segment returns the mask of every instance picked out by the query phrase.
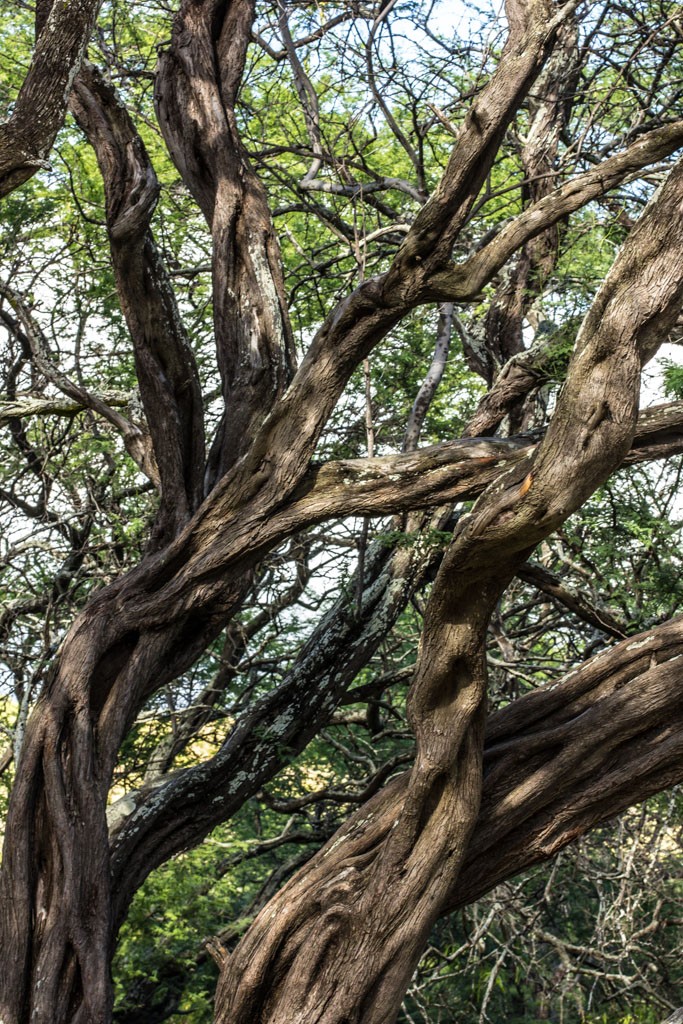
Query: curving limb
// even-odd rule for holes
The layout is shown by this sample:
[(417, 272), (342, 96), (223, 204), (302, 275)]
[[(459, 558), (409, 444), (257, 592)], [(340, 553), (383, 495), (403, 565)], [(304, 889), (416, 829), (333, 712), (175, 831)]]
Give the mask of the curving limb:
[[(533, 458), (507, 472), (478, 501), (471, 514), (462, 519), (441, 564), (428, 604), (422, 643), (409, 698), (409, 716), (416, 738), (416, 761), (400, 797), (391, 807), (391, 829), (377, 825), (366, 807), (361, 840), (347, 845), (348, 824), (272, 902), (254, 923), (222, 970), (217, 997), (217, 1020), (283, 1022), (297, 1016), (331, 1023), (346, 1020), (361, 1007), (363, 1020), (378, 1024), (392, 1020), (432, 924), (447, 905), (463, 865), (478, 815), (482, 786), (482, 757), (486, 691), (484, 640), (488, 620), (500, 595), (533, 546), (563, 522), (625, 456), (634, 434), (641, 364), (678, 317), (683, 296), (683, 276), (671, 266), (673, 248), (683, 243), (683, 163), (679, 163), (628, 239), (585, 320), (553, 422)], [(345, 984), (341, 965), (352, 959), (355, 965), (353, 994)], [(648, 286), (635, 287), (635, 264), (644, 270)], [(275, 979), (267, 993), (259, 983), (265, 972)]]
[(185, 2), (176, 16), (171, 47), (161, 55), (156, 81), (155, 96), (160, 126), (173, 159), (204, 214), (212, 232), (214, 327), (225, 412), (211, 451), (207, 481), (209, 490), (246, 450), (257, 429), (291, 378), (295, 356), (285, 297), (279, 249), (265, 192), (250, 164), (238, 133), (235, 108), (254, 16), (252, 0)]
[(76, 0), (48, 2), (41, 0), (36, 11), (37, 40), (30, 66), (8, 119), (0, 125), (0, 197), (7, 195), (22, 184), (40, 169), (49, 167), (48, 158), (56, 136), (63, 123), (74, 78), (79, 68), (95, 24), (102, 0)]
[[(327, 313), (301, 365), (295, 370), (277, 242), (264, 194), (240, 141), (235, 111), (254, 17), (248, 0), (183, 0), (157, 78), (157, 113), (173, 159), (212, 231), (215, 329), (224, 417), (205, 463), (194, 358), (149, 229), (159, 187), (134, 126), (108, 84), (88, 65), (79, 74), (72, 105), (98, 156), (103, 175), (113, 265), (133, 344), (161, 484), (162, 504), (151, 545), (135, 569), (94, 593), (72, 624), (27, 726), (8, 818), (0, 883), (0, 939), (6, 949), (0, 1015), (8, 1024), (106, 1021), (111, 1010), (109, 967), (115, 932), (132, 893), (150, 867), (195, 842), (238, 807), (325, 723), (412, 594), (439, 562), (410, 700), (418, 757), (401, 790), (392, 783), (381, 795), (390, 830), (369, 819), (355, 843), (342, 834), (270, 905), (223, 967), (218, 1003), (219, 1021), (362, 1020), (387, 1024), (432, 922), (451, 904), (477, 834), (482, 788), (486, 677), (483, 636), (499, 597), (531, 552), (621, 464), (681, 451), (680, 409), (668, 408), (637, 418), (639, 372), (681, 313), (682, 171), (679, 165), (634, 228), (579, 332), (574, 359), (546, 433), (492, 440), (479, 437), (368, 460), (313, 461), (318, 442), (355, 369), (410, 310), (425, 302), (471, 300), (523, 248), (533, 288), (553, 259), (560, 220), (674, 152), (683, 139), (680, 120), (643, 133), (616, 155), (526, 201), (522, 212), (453, 267), (454, 243), (473, 250), (468, 231), (482, 184), (495, 167), (501, 141), (524, 105), (553, 104), (552, 63), (577, 6), (540, 0), (508, 0), (508, 35), (498, 67), (465, 115), (442, 181), (412, 223), (388, 229), (405, 241), (380, 275), (368, 279)], [(458, 522), (449, 550), (430, 561), (416, 547), (366, 553), (354, 601), (340, 599), (291, 664), (279, 688), (247, 709), (214, 759), (147, 782), (107, 833), (106, 801), (119, 750), (146, 701), (198, 661), (240, 609), (266, 555), (299, 531), (337, 515), (401, 512), (465, 498), (479, 500)], [(533, 369), (520, 360), (501, 375), (474, 433), (490, 432), (533, 385)], [(529, 143), (527, 178), (543, 156)], [(349, 963), (359, 964), (352, 994), (344, 981)], [(390, 237), (383, 224), (374, 240)]]
[(170, 279), (149, 227), (158, 194), (159, 185), (144, 146), (126, 110), (112, 88), (92, 65), (86, 63), (76, 80), (70, 107), (95, 151), (104, 181), (109, 239), (120, 301), (133, 342), (138, 380), (157, 465), (161, 494), (161, 503), (154, 543), (159, 546), (172, 538), (198, 507), (203, 493), (204, 436), (202, 399), (195, 358), (179, 312)]

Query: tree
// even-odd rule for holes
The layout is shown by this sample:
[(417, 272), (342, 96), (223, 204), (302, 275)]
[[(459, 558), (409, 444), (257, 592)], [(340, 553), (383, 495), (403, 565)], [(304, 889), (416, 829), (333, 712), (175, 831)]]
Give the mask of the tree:
[[(1, 494), (20, 521), (33, 520), (59, 538), (55, 569), (25, 560), (21, 542), (7, 556), (27, 589), (6, 602), (1, 618), (18, 704), (0, 886), (0, 930), (4, 969), (0, 1015), (6, 1023), (111, 1020), (110, 962), (130, 901), (148, 873), (231, 817), (318, 734), (346, 698), (367, 699), (371, 731), (386, 683), (361, 676), (411, 600), (427, 595), (408, 703), (416, 754), (406, 773), (380, 772), (363, 804), (263, 909), (229, 957), (220, 946), (216, 1021), (392, 1021), (436, 920), (681, 777), (682, 711), (676, 685), (683, 626), (670, 612), (633, 629), (529, 559), (622, 466), (680, 454), (683, 411), (678, 401), (639, 412), (640, 372), (678, 325), (683, 297), (683, 165), (672, 158), (683, 142), (679, 85), (681, 25), (675, 5), (506, 0), (504, 17), (461, 38), (444, 31), (417, 4), (301, 6), (254, 7), (250, 0), (182, 0), (178, 12), (105, 10), (89, 60), (80, 60), (95, 5), (39, 6), (33, 63), (1, 140), (4, 190), (28, 182), (4, 201), (18, 254), (3, 283), (10, 483)], [(487, 717), (486, 640), (505, 592), (518, 575), (603, 630), (602, 648), (551, 687), (536, 688)], [(310, 611), (278, 634), (277, 666), (255, 674), (232, 704), (227, 699), (250, 641), (304, 596), (318, 526), (363, 516), (355, 572), (313, 623)], [(414, 366), (387, 383), (384, 401), (396, 403), (383, 438), (376, 429), (370, 357), (386, 342), (399, 364), (407, 365), (437, 304), (435, 358), (419, 389)], [(149, 745), (142, 718), (164, 697), (171, 703), (171, 728), (156, 738), (145, 777), (107, 808), (122, 750)], [(465, 362), (488, 388), (467, 417), (435, 400), (454, 330)], [(27, 179), (52, 145), (68, 91), (71, 115), (96, 158), (102, 185), (72, 123), (64, 129), (63, 169), (44, 182)], [(22, 101), (32, 81), (55, 102), (48, 119), (34, 119), (28, 157)], [(36, 204), (45, 248), (24, 256), (22, 194)], [(404, 70), (413, 53), (399, 37), (404, 17), (442, 56), (419, 47), (413, 78)], [(217, 748), (190, 758), (190, 745), (222, 711), (224, 729)], [(366, 402), (344, 441), (340, 427), (359, 370)], [(61, 244), (57, 201), (75, 204), (79, 227)], [(366, 85), (354, 120), (338, 115), (358, 101), (347, 75), (362, 68)], [(34, 417), (67, 417), (67, 429), (25, 426)], [(329, 85), (331, 53), (341, 63), (342, 87)], [(75, 414), (93, 433), (89, 446), (72, 429)], [(112, 362), (110, 390), (91, 378)], [(215, 356), (208, 356), (206, 311), (210, 306)], [(45, 316), (45, 281), (60, 314)], [(430, 415), (433, 444), (417, 447)], [(200, 687), (182, 692), (194, 665)], [(371, 518), (385, 521), (370, 543)], [(296, 569), (278, 576), (278, 558)]]

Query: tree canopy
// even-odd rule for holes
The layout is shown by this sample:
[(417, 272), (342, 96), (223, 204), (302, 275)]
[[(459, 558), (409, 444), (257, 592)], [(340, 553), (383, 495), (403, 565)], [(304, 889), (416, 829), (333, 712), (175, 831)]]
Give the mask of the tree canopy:
[(0, 1024), (139, 1024), (184, 1019), (221, 1024), (333, 1024), (508, 1019), (658, 1024), (680, 1004), (680, 883), (675, 877), (683, 770), (680, 456), (683, 451), (683, 373), (675, 360), (683, 305), (683, 22), (677, 2), (507, 0), (503, 5), (411, 0), (325, 2), (6, 0), (0, 25), (0, 91), (7, 119), (0, 127), (0, 445), (0, 683), (2, 854), (0, 869)]

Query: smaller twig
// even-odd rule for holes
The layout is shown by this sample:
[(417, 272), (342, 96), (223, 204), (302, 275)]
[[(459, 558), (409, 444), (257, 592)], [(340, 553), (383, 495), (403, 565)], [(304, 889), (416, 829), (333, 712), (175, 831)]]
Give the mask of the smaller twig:
[(113, 425), (121, 434), (126, 450), (142, 472), (156, 487), (160, 486), (159, 473), (149, 440), (138, 427), (114, 409), (101, 397), (93, 394), (72, 380), (51, 360), (47, 343), (42, 331), (19, 295), (4, 282), (0, 282), (0, 296), (6, 299), (18, 318), (25, 339), (30, 349), (33, 361), (40, 373), (70, 399), (100, 415)]

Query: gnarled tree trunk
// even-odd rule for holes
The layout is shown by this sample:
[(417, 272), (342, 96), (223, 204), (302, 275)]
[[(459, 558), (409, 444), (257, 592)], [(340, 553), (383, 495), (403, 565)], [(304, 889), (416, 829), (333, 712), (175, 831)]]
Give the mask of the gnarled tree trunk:
[[(239, 609), (260, 561), (287, 538), (333, 516), (408, 511), (485, 492), (471, 513), (461, 519), (434, 582), (409, 702), (418, 751), (413, 769), (374, 797), (265, 909), (222, 970), (216, 1009), (219, 1022), (387, 1022), (392, 1019), (436, 917), (562, 844), (619, 806), (636, 770), (643, 794), (675, 777), (662, 728), (660, 686), (669, 687), (671, 667), (636, 665), (650, 699), (651, 728), (633, 765), (620, 764), (608, 807), (601, 807), (575, 762), (587, 752), (573, 725), (577, 702), (615, 748), (641, 728), (644, 708), (608, 685), (575, 693), (570, 683), (494, 719), (486, 752), (485, 632), (499, 597), (535, 545), (560, 525), (629, 454), (636, 429), (639, 371), (680, 313), (683, 290), (683, 165), (677, 166), (630, 236), (584, 322), (566, 385), (545, 438), (455, 443), (383, 459), (313, 464), (317, 442), (352, 373), (405, 314), (423, 302), (473, 300), (516, 252), (522, 252), (512, 297), (497, 293), (520, 334), (526, 284), (554, 261), (562, 218), (683, 143), (683, 122), (667, 123), (563, 186), (531, 188), (522, 212), (457, 267), (450, 258), (509, 126), (558, 43), (560, 57), (571, 51), (573, 3), (560, 7), (549, 0), (507, 0), (508, 37), (497, 69), (466, 115), (442, 181), (417, 216), (389, 269), (359, 285), (325, 319), (296, 371), (278, 245), (265, 195), (240, 140), (235, 111), (255, 11), (249, 0), (183, 0), (156, 81), (157, 114), (172, 157), (211, 229), (214, 327), (224, 415), (213, 441), (206, 447), (197, 366), (151, 226), (158, 188), (147, 152), (110, 83), (88, 64), (77, 77), (70, 104), (98, 159), (104, 183), (112, 265), (133, 348), (149, 436), (137, 438), (159, 495), (159, 511), (146, 556), (134, 571), (97, 593), (73, 624), (26, 730), (8, 815), (0, 880), (0, 1021), (9, 1024), (105, 1024), (111, 1017), (110, 964), (116, 933), (134, 892), (149, 871), (223, 822), (316, 733), (425, 573), (428, 560), (406, 551), (369, 556), (356, 610), (335, 606), (279, 688), (247, 711), (212, 759), (142, 786), (108, 834), (105, 807), (118, 751), (144, 702), (195, 662)], [(96, 7), (83, 3), (59, 65), (50, 129), (40, 134), (39, 152), (53, 139)], [(530, 388), (510, 371), (478, 411), (476, 432), (489, 432)], [(649, 417), (640, 441), (680, 449), (680, 414), (673, 440), (662, 415)], [(539, 89), (534, 116), (542, 121), (557, 98), (553, 64)], [(530, 176), (547, 170), (547, 156), (528, 142), (524, 157)], [(6, 161), (9, 184), (25, 176), (31, 159)], [(569, 750), (547, 769), (538, 757), (559, 743)], [(631, 672), (627, 646), (619, 645), (613, 672)], [(651, 642), (679, 644), (680, 625)], [(496, 335), (492, 360), (515, 349)], [(591, 704), (599, 698), (613, 702), (607, 721)], [(575, 787), (556, 792), (558, 772)], [(648, 746), (656, 732), (661, 761)], [(525, 733), (530, 705), (535, 730)]]

